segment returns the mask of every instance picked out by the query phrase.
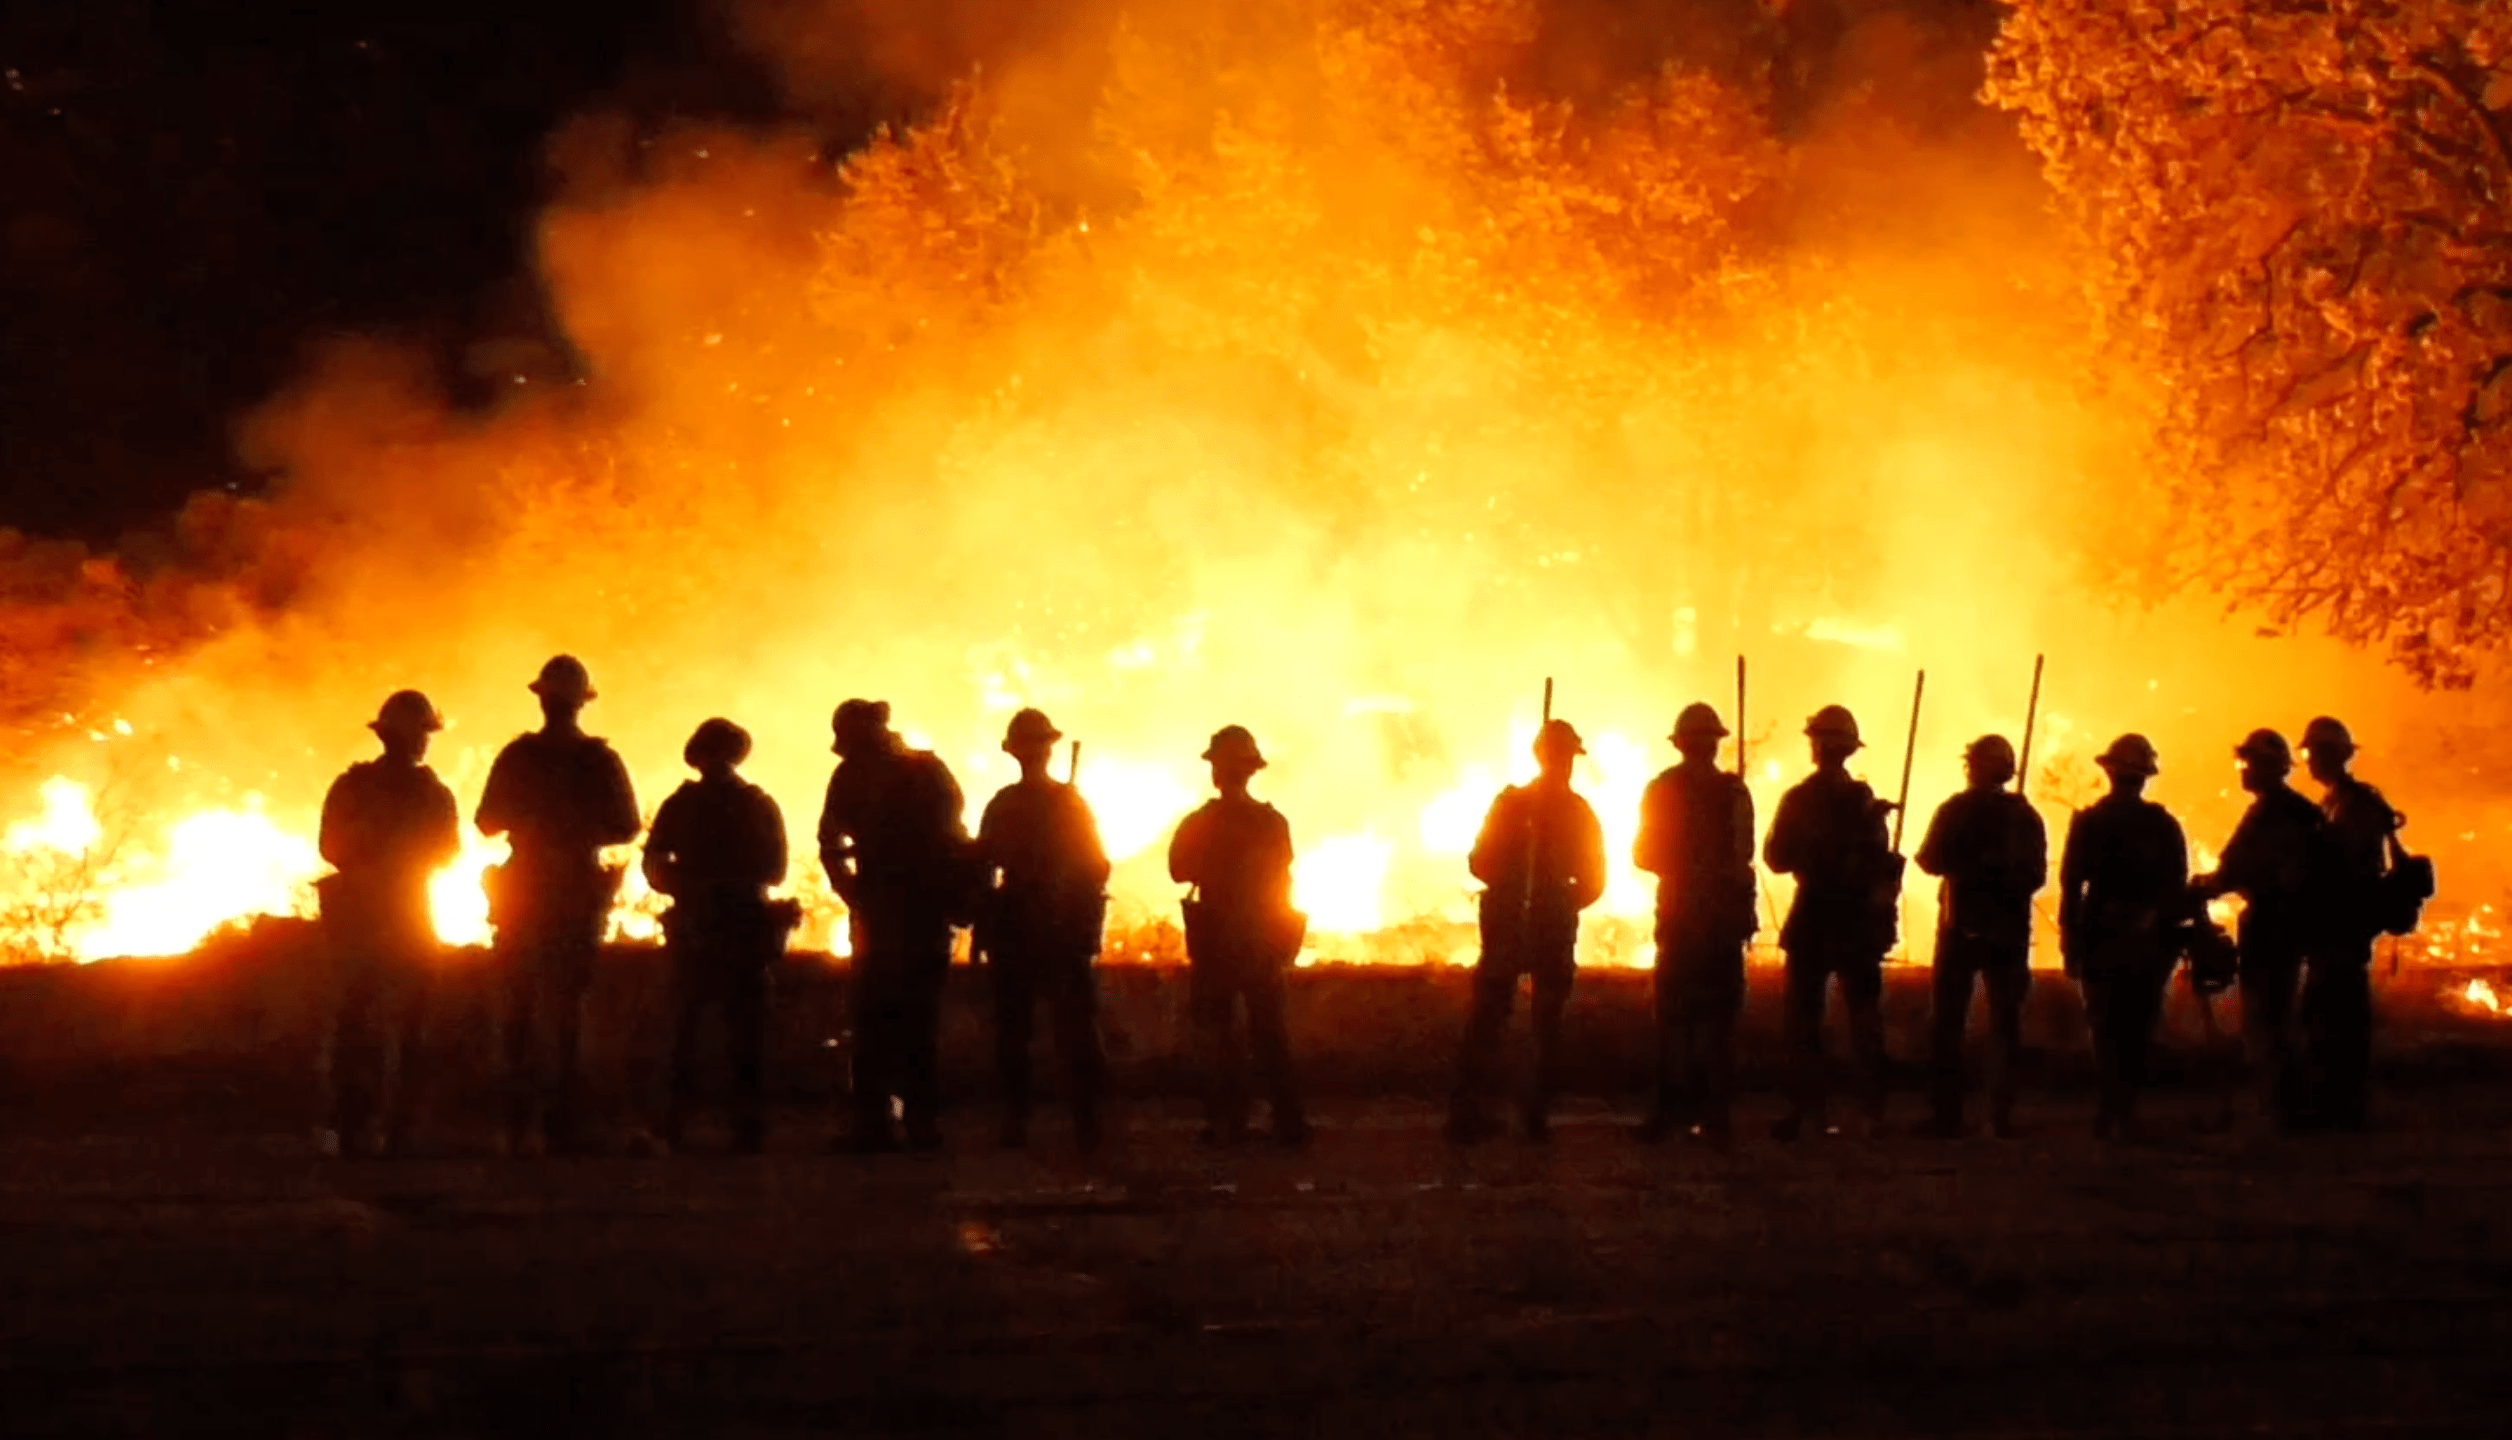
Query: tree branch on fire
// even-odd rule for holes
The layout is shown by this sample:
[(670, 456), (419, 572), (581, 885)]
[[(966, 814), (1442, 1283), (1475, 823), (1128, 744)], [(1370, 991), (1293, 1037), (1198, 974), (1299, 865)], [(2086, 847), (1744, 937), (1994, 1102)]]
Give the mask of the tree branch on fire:
[(2512, 642), (2512, 601), (2500, 569), (2512, 532), (2512, 155), (2506, 140), (2512, 70), (2512, 9), (2477, 0), (2017, 0), (1992, 55), (1987, 97), (2014, 113), (2093, 256), (2090, 281), (2119, 373), (2148, 376), (2157, 499), (2172, 519), (2161, 583), (2217, 587), (2282, 627), (2311, 622), (2351, 641), (2383, 644), (2428, 684), (2466, 685), (2481, 657)]

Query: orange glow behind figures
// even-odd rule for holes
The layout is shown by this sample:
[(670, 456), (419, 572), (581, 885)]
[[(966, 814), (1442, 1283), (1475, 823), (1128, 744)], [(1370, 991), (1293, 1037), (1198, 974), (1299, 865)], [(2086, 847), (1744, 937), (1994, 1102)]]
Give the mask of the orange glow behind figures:
[[(1536, 22), (1522, 1), (1159, 6), (1097, 47), (985, 70), (928, 118), (827, 169), (808, 136), (672, 132), (641, 145), (622, 124), (588, 117), (550, 143), (568, 185), (542, 222), (541, 269), (583, 369), (524, 368), (493, 416), (454, 414), (391, 355), (342, 349), (246, 427), (248, 454), (286, 476), (272, 500), (221, 510), (253, 572), (286, 577), (180, 654), (79, 656), (83, 699), (0, 769), (0, 943), (20, 958), (180, 954), (232, 919), (310, 910), (315, 811), (381, 695), (422, 685), (449, 719), (431, 758), (469, 813), (497, 747), (537, 721), (518, 679), (556, 650), (582, 654), (604, 681), (591, 726), (621, 751), (643, 796), (668, 794), (690, 726), (722, 713), (757, 737), (745, 774), (778, 797), (806, 856), (836, 699), (875, 694), (981, 798), (1012, 776), (995, 742), (1015, 708), (1040, 704), (1092, 752), (1080, 779), (1115, 865), (1116, 926), (1176, 913), (1160, 860), (1170, 829), (1203, 796), (1202, 737), (1229, 721), (1266, 736), (1261, 793), (1291, 820), (1313, 959), (1471, 961), (1466, 851), (1493, 792), (1532, 773), (1533, 676), (1560, 675), (1588, 742), (1575, 781), (1602, 819), (1613, 872), (1585, 927), (1589, 961), (1644, 964), (1651, 885), (1629, 863), (1642, 786), (1674, 757), (1660, 737), (1684, 702), (1722, 699), (1738, 652), (1754, 666), (1750, 788), (1764, 818), (1807, 767), (1798, 724), (1829, 702), (1894, 731), (1915, 669), (1930, 673), (1911, 803), (1924, 811), (1960, 786), (1960, 740), (2024, 729), (2023, 668), (2049, 653), (2029, 786), (2053, 833), (2100, 788), (2090, 758), (2123, 729), (2153, 735), (2164, 757), (2153, 795), (2217, 845), (2240, 809), (2228, 745), (2247, 729), (2337, 712), (2445, 875), (2437, 934), (2499, 891), (2507, 807), (2468, 710), (2328, 641), (2263, 638), (2212, 601), (2141, 593), (2149, 481), (2135, 470), (2134, 377), (2092, 372), (2078, 256), (2057, 239), (2034, 163), (1989, 113), (1924, 133), (1857, 99), (1782, 138), (1752, 85), (1676, 69), (1610, 98), (1557, 103), (1516, 79)], [(479, 876), (504, 850), (474, 835), (433, 889), (439, 935), (466, 945), (487, 937)], [(843, 948), (845, 930), (814, 866), (799, 866), (803, 946)], [(631, 870), (616, 929), (651, 937), (655, 905)], [(1929, 935), (1933, 900), (1914, 886), (1902, 933)], [(1789, 892), (1766, 882), (1765, 945)]]

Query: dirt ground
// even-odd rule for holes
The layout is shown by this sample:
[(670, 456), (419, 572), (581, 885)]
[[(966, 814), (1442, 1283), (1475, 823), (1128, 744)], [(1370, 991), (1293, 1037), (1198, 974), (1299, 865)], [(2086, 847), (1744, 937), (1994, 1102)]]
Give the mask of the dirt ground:
[(1081, 1165), (1051, 1117), (1030, 1154), (997, 1153), (982, 1114), (960, 1112), (946, 1157), (860, 1161), (820, 1155), (825, 1113), (785, 1112), (770, 1156), (498, 1162), (451, 1134), (418, 1160), (321, 1164), (277, 1128), (156, 1106), (118, 1124), (0, 1128), (0, 1433), (422, 1434), (1663, 1435), (2504, 1434), (2512, 1389), (2512, 1082), (2462, 1079), (2385, 1093), (2377, 1135), (2292, 1141), (2212, 1132), (2207, 1093), (2167, 1096), (2146, 1144), (2107, 1147), (2086, 1137), (2083, 1096), (2042, 1099), (2016, 1142), (1840, 1137), (1786, 1148), (1758, 1137), (1775, 1101), (1753, 1096), (1736, 1153), (1634, 1146), (1604, 1107), (1574, 1110), (1551, 1146), (1450, 1151), (1419, 1100), (1331, 1105), (1311, 1152), (1199, 1150), (1185, 1108), (1137, 1106), (1112, 1154)]

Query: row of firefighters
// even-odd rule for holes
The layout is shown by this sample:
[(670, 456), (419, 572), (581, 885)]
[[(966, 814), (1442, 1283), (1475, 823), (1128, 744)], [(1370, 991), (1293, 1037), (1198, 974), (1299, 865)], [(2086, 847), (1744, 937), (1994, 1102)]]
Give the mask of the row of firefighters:
[[(2192, 876), (2183, 827), (2143, 793), (2159, 762), (2145, 737), (2123, 734), (2099, 758), (2110, 793), (2071, 818), (2059, 871), (2058, 927), (2067, 972), (2084, 990), (2101, 1073), (2098, 1131), (2130, 1125), (2169, 979), (2183, 963), (2207, 993), (2238, 980), (2263, 1119), (2281, 1125), (2362, 1125), (2372, 1026), (2369, 968), (2378, 936), (2409, 931), (2433, 887), (2431, 865), (2400, 847), (2401, 815), (2348, 769), (2356, 747), (2341, 723), (2317, 718), (2302, 736), (2317, 803), (2292, 788), (2293, 751), (2275, 730), (2254, 731), (2236, 749), (2251, 802), (2211, 873)], [(991, 969), (1005, 1143), (1026, 1142), (1032, 1026), (1042, 1004), (1051, 1016), (1081, 1146), (1101, 1141), (1103, 1073), (1094, 988), (1110, 868), (1085, 799), (1050, 770), (1061, 732), (1038, 710), (1017, 713), (1002, 744), (1021, 769), (966, 834), (961, 791), (943, 761), (900, 740), (884, 702), (850, 699), (834, 713), (835, 766), (816, 833), (821, 860), (852, 927), (852, 1126), (839, 1144), (866, 1153), (940, 1144), (936, 1031), (957, 928)], [(579, 1015), (620, 877), (600, 856), (643, 828), (624, 764), (579, 722), (595, 693), (582, 663), (560, 655), (532, 682), (546, 721), (497, 756), (475, 814), (479, 830), (512, 846), (486, 886), (505, 986), (509, 1147), (525, 1153), (578, 1145)], [(401, 691), (372, 723), (384, 753), (345, 772), (326, 797), (319, 848), (335, 871), (317, 886), (335, 981), (320, 1145), (388, 1150), (406, 1144), (414, 1111), (421, 993), (434, 943), (427, 883), (459, 850), (457, 802), (423, 762), (440, 717), (425, 695)], [(663, 926), (677, 996), (670, 1097), (658, 1140), (676, 1145), (695, 1090), (694, 1042), (703, 1013), (720, 1009), (730, 1040), (736, 1147), (761, 1146), (768, 977), (800, 910), (768, 895), (788, 872), (786, 829), (773, 798), (738, 775), (750, 738), (730, 720), (699, 725), (683, 753), (696, 774), (661, 805), (642, 850), (644, 876), (671, 904)], [(1167, 859), (1179, 884), (1210, 1142), (1247, 1136), (1252, 1088), (1269, 1100), (1272, 1138), (1295, 1146), (1308, 1138), (1285, 1017), (1284, 980), (1306, 937), (1292, 897), (1290, 825), (1249, 787), (1267, 763), (1250, 731), (1228, 725), (1204, 751), (1216, 795), (1177, 827)], [(1634, 860), (1657, 880), (1655, 997), (1661, 1044), (1657, 1095), (1640, 1137), (1730, 1138), (1733, 1041), (1758, 912), (1754, 802), (1741, 778), (1716, 766), (1726, 727), (1707, 704), (1685, 708), (1670, 737), (1681, 759), (1646, 787)], [(1904, 863), (1886, 829), (1893, 807), (1846, 769), (1863, 742), (1850, 711), (1830, 705), (1806, 723), (1814, 773), (1785, 793), (1759, 856), (1796, 885), (1784, 926), (1789, 1104), (1775, 1139), (1826, 1128), (1825, 1006), (1835, 985), (1847, 1010), (1859, 1100), (1871, 1125), (1883, 1115), (1882, 963), (1896, 942)], [(1546, 1136), (1581, 913), (1604, 892), (1607, 865), (1599, 821), (1571, 783), (1581, 738), (1567, 721), (1547, 720), (1534, 742), (1538, 777), (1497, 796), (1471, 853), (1482, 940), (1448, 1132), (1460, 1144), (1496, 1136), (1501, 1041), (1521, 978), (1530, 980), (1537, 1063), (1521, 1114), (1528, 1138)], [(1963, 1040), (1976, 987), (1988, 993), (1987, 1123), (2009, 1134), (2035, 897), (2048, 879), (2044, 822), (2018, 792), (2011, 744), (1987, 735), (1965, 751), (1966, 788), (1938, 808), (1913, 859), (1943, 885), (1934, 960), (1931, 1127), (1955, 1135), (1964, 1127)], [(2241, 896), (2238, 943), (2208, 919), (2208, 901)]]

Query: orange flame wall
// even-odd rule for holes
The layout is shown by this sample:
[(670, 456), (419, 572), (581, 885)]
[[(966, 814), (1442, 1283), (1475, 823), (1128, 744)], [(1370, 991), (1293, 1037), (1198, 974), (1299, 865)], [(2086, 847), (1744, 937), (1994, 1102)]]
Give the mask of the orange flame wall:
[[(449, 414), (387, 354), (344, 349), (254, 420), (247, 444), (289, 476), (276, 511), (309, 574), (292, 609), (108, 687), (77, 740), (22, 767), (0, 806), (20, 869), (93, 855), (104, 905), (70, 928), (79, 954), (182, 951), (224, 917), (303, 904), (314, 809), (386, 691), (418, 684), (449, 712), (437, 763), (470, 804), (495, 747), (533, 719), (523, 682), (552, 650), (583, 654), (604, 694), (588, 719), (627, 754), (648, 812), (677, 780), (679, 742), (707, 714), (730, 714), (759, 737), (750, 772), (784, 802), (805, 870), (836, 700), (874, 694), (955, 766), (976, 805), (1012, 772), (993, 744), (1013, 707), (1039, 703), (1076, 737), (1128, 901), (1163, 906), (1162, 842), (1205, 786), (1195, 755), (1218, 724), (1251, 724), (1276, 763), (1263, 781), (1302, 841), (1301, 895), (1327, 933), (1467, 911), (1462, 853), (1493, 787), (1523, 773), (1543, 676), (1591, 740), (1585, 781), (1622, 853), (1674, 710), (1698, 697), (1730, 710), (1733, 655), (1753, 657), (1752, 776), (1764, 817), (1803, 767), (1802, 716), (1841, 700), (1867, 725), (1866, 775), (1892, 790), (1914, 668), (1929, 670), (1911, 826), (1958, 784), (1961, 741), (2021, 726), (2033, 653), (2051, 655), (2034, 776), (2053, 829), (2097, 788), (2088, 757), (2120, 729), (2146, 729), (2166, 755), (2158, 793), (2215, 844), (2233, 820), (2231, 739), (2332, 709), (2358, 725), (2369, 770), (2414, 817), (2459, 886), (2493, 884), (2482, 837), (2508, 818), (2444, 744), (2467, 714), (2326, 643), (2264, 640), (2207, 604), (2137, 605), (2149, 487), (2135, 469), (2134, 378), (2089, 374), (2072, 259), (2047, 231), (2028, 160), (1985, 121), (1917, 137), (1853, 106), (1783, 139), (1751, 86), (1684, 71), (1579, 107), (1535, 99), (1505, 83), (1535, 24), (1520, 4), (1314, 4), (1182, 12), (1041, 67), (1003, 67), (831, 176), (800, 137), (677, 133), (648, 141), (595, 117), (552, 142), (574, 184), (543, 223), (543, 273), (583, 371), (522, 367), (493, 417)], [(482, 847), (439, 887), (441, 928), (475, 939)], [(1605, 908), (1644, 914), (1648, 890), (1624, 871)]]

